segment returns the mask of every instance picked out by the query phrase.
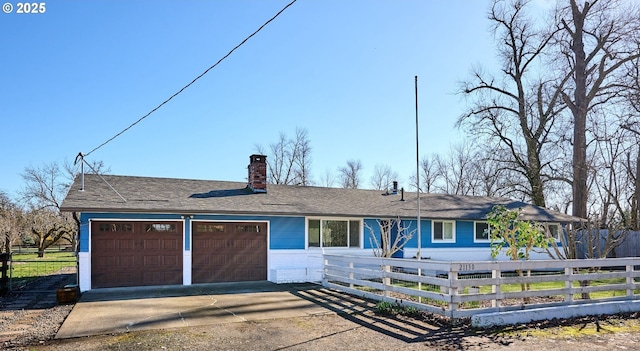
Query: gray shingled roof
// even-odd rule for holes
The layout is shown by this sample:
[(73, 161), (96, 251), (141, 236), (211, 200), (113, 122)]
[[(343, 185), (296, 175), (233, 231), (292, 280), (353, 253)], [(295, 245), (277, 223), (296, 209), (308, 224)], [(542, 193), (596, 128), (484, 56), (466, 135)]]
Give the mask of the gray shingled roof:
[[(138, 212), (192, 214), (204, 213), (215, 214), (337, 216), (383, 218), (400, 216), (406, 218), (417, 217), (416, 193), (405, 192), (403, 202), (400, 195), (382, 195), (382, 191), (371, 190), (269, 185), (267, 193), (252, 193), (243, 182), (215, 181), (107, 175), (102, 176), (126, 199), (126, 203), (96, 175), (85, 175), (85, 190), (80, 192), (80, 182), (77, 178), (62, 204), (62, 211), (97, 212)], [(523, 208), (523, 218), (530, 220), (556, 222), (567, 222), (580, 220), (569, 215), (509, 199), (438, 194), (420, 194), (422, 218), (476, 220), (484, 218), (494, 205), (501, 204), (509, 208)]]

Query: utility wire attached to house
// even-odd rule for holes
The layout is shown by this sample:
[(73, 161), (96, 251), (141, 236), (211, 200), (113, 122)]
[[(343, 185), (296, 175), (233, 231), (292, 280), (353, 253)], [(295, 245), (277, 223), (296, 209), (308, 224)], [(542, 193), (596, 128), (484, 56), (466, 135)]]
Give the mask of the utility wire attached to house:
[(243, 40), (220, 59), (193, 80), (149, 112), (115, 135), (87, 153), (83, 155), (85, 157), (104, 146), (119, 136), (127, 131), (159, 109), (175, 97), (181, 93), (205, 75), (232, 54), (235, 50), (239, 48), (287, 9), (298, 0), (293, 0), (262, 25), (255, 31)]

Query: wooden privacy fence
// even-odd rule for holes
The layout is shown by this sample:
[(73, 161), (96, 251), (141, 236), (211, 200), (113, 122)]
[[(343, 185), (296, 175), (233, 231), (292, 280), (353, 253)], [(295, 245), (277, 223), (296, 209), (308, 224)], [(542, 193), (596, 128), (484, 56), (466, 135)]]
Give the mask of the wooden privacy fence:
[(481, 313), (518, 310), (546, 307), (615, 301), (635, 300), (640, 298), (640, 258), (570, 260), (498, 261), (449, 262), (426, 260), (385, 258), (324, 254), (323, 286), (367, 298), (409, 306), (454, 319), (469, 317)]

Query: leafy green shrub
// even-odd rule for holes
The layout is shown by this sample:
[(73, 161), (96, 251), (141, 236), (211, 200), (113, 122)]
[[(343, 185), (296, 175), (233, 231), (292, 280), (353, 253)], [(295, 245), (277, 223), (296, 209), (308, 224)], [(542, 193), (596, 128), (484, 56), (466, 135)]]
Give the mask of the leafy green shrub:
[(382, 315), (397, 315), (413, 317), (417, 316), (421, 313), (417, 308), (410, 306), (403, 306), (398, 303), (392, 303), (384, 301), (376, 303), (376, 309), (376, 313)]
[(383, 301), (376, 303), (376, 313), (378, 314), (385, 315), (389, 315), (393, 314), (394, 307), (392, 303), (384, 301)]

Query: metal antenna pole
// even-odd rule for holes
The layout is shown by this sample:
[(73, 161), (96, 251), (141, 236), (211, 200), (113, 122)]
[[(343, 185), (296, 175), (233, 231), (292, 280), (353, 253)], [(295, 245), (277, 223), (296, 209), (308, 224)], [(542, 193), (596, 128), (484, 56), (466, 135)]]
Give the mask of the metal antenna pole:
[(421, 224), (420, 193), (420, 179), (419, 156), (419, 132), (418, 125), (419, 127), (418, 118), (418, 77), (416, 74), (415, 79), (415, 101), (416, 135), (416, 179), (417, 201), (417, 228), (418, 242), (417, 259), (420, 260), (421, 258)]
[(84, 173), (84, 156), (81, 151), (76, 157), (75, 162), (74, 160), (74, 165), (78, 163), (79, 160), (80, 162), (80, 176), (81, 186), (80, 191), (84, 191), (85, 187), (84, 178), (85, 171)]

